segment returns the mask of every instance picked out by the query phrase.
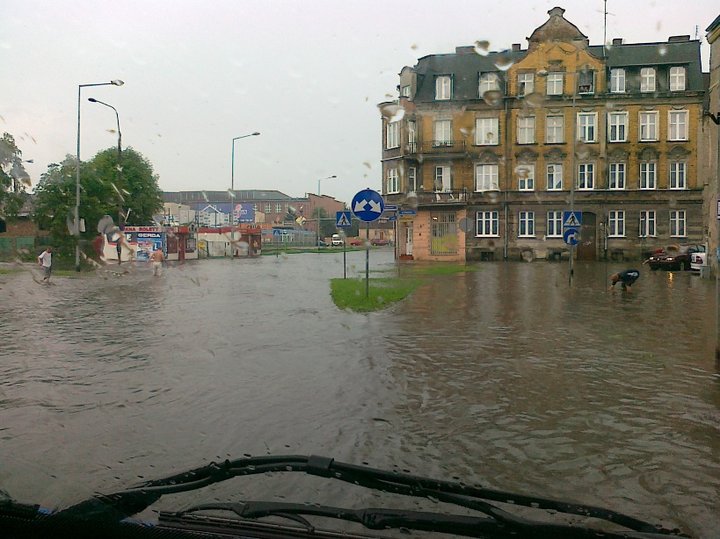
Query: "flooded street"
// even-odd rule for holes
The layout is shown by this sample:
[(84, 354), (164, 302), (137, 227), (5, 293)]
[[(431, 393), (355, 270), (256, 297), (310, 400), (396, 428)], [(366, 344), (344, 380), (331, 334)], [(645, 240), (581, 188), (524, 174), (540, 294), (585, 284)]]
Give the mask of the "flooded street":
[[(0, 276), (0, 486), (18, 500), (63, 507), (99, 491), (106, 492), (220, 459), (252, 454), (318, 454), (383, 468), (399, 467), (419, 474), (611, 508), (701, 537), (717, 537), (720, 521), (720, 380), (715, 368), (715, 282), (685, 273), (652, 272), (645, 267), (631, 294), (608, 290), (607, 276), (624, 265), (577, 263), (574, 286), (568, 287), (567, 263), (482, 263), (467, 273), (431, 277), (407, 300), (381, 313), (361, 314), (339, 311), (330, 299), (329, 279), (343, 275), (342, 254), (310, 254), (245, 260), (212, 260), (168, 268), (160, 279), (143, 266), (125, 276), (55, 277), (53, 287), (38, 286), (27, 272)], [(348, 486), (326, 486), (301, 477), (270, 478), (259, 477), (161, 502), (176, 508), (186, 501), (228, 496), (315, 502), (320, 495), (352, 497)], [(396, 268), (390, 250), (371, 252), (371, 270), (391, 272)], [(347, 253), (350, 276), (364, 271), (364, 252)]]

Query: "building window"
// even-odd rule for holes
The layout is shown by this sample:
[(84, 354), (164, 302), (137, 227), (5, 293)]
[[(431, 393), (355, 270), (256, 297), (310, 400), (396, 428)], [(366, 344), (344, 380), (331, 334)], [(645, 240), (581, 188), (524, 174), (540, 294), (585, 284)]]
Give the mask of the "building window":
[(656, 162), (640, 162), (640, 189), (656, 189), (657, 186), (656, 169), (657, 171)]
[(499, 122), (498, 118), (476, 118), (475, 145), (495, 145), (499, 144)]
[(476, 175), (475, 190), (479, 192), (497, 190), (499, 189), (498, 184), (498, 164), (480, 164), (476, 166)]
[(657, 128), (658, 122), (658, 111), (639, 112), (639, 135), (640, 141), (658, 141), (658, 132)]
[(499, 236), (499, 215), (498, 211), (478, 211), (476, 214), (476, 219), (477, 225), (476, 236), (481, 237), (495, 237)]
[(399, 122), (393, 122), (386, 125), (386, 149), (390, 149), (399, 147)]
[(518, 189), (521, 191), (534, 191), (534, 182), (535, 164), (520, 164), (516, 169), (518, 180)]
[(547, 176), (547, 191), (553, 191), (562, 190), (563, 186), (563, 164), (548, 164), (546, 168)]
[(547, 226), (546, 237), (551, 238), (562, 237), (562, 227), (562, 211), (548, 211), (547, 216)]
[(270, 203), (266, 203), (264, 207), (264, 212), (267, 214), (271, 213), (271, 205)]
[(442, 191), (447, 192), (452, 190), (451, 171), (451, 167), (447, 166), (435, 166), (435, 172), (434, 191), (438, 192)]
[(623, 93), (626, 91), (625, 86), (625, 70), (620, 68), (611, 69), (610, 74), (610, 93)]
[(434, 127), (435, 131), (433, 145), (436, 146), (452, 146), (453, 142), (452, 135), (452, 124), (451, 120), (435, 120)]
[(403, 97), (410, 97), (411, 95), (411, 89), (410, 85), (403, 85), (400, 91), (400, 95)]
[(685, 161), (674, 161), (670, 162), (669, 171), (669, 189), (687, 189), (686, 177), (687, 165)]
[(649, 68), (642, 68), (640, 72), (640, 92), (654, 92), (656, 89), (656, 83), (655, 68), (647, 67)]
[(479, 87), (478, 94), (481, 99), (485, 93), (489, 91), (500, 91), (500, 82), (498, 74), (493, 72), (488, 73), (481, 73), (479, 79)]
[(275, 213), (280, 214), (282, 213), (282, 204), (280, 203), (276, 203), (275, 209)]
[(518, 144), (531, 144), (535, 142), (535, 117), (518, 117), (517, 122), (517, 130)]
[(686, 214), (685, 210), (670, 210), (670, 237), (686, 237)]
[(669, 113), (669, 127), (668, 140), (673, 141), (688, 140), (688, 128), (687, 123), (688, 111), (684, 110), (671, 110)]
[(612, 210), (608, 212), (608, 237), (625, 237), (625, 212), (621, 210)]
[(546, 85), (546, 95), (563, 95), (563, 72), (551, 72), (547, 74)]
[(559, 115), (546, 116), (546, 143), (550, 144), (553, 143), (564, 143), (564, 116)]
[(612, 190), (624, 190), (626, 187), (626, 164), (624, 163), (610, 163), (609, 166), (608, 188)]
[(407, 122), (408, 142), (408, 153), (417, 153), (417, 134), (416, 123), (413, 119)]
[(656, 214), (655, 210), (640, 210), (639, 227), (639, 237), (656, 237)]
[(535, 227), (534, 212), (530, 211), (519, 211), (519, 218), (518, 237), (535, 237)]
[(431, 214), (431, 248), (430, 250), (432, 255), (452, 255), (457, 254), (458, 250), (457, 231), (457, 226), (455, 218), (455, 213), (446, 212), (436, 213)]
[(398, 193), (399, 191), (398, 173), (397, 168), (393, 167), (388, 169), (387, 172), (386, 193)]
[(534, 92), (534, 73), (518, 73), (518, 96), (524, 96)]
[(578, 183), (577, 188), (580, 190), (594, 190), (594, 163), (580, 163), (578, 166)]
[(446, 75), (437, 76), (435, 82), (435, 100), (447, 100), (451, 99), (452, 95), (452, 81), (450, 76)]
[(669, 83), (670, 91), (684, 91), (686, 88), (686, 72), (684, 67), (680, 67), (676, 66), (670, 68), (669, 76), (670, 80)]
[(628, 112), (612, 112), (608, 114), (608, 137), (609, 142), (627, 142)]
[(590, 70), (583, 70), (578, 73), (577, 90), (579, 94), (587, 94), (594, 93), (594, 82), (595, 72)]
[(577, 117), (578, 127), (578, 140), (585, 142), (596, 142), (596, 120), (597, 116), (596, 113), (578, 113)]
[(416, 167), (409, 167), (407, 175), (408, 177), (408, 192), (417, 192), (417, 180)]

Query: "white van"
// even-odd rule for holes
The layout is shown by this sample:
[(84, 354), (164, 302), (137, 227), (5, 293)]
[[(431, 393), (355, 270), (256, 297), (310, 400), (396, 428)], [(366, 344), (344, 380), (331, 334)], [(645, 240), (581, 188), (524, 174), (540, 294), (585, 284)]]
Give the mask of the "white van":
[(338, 234), (333, 234), (331, 240), (331, 245), (334, 246), (343, 246), (344, 244), (344, 239)]

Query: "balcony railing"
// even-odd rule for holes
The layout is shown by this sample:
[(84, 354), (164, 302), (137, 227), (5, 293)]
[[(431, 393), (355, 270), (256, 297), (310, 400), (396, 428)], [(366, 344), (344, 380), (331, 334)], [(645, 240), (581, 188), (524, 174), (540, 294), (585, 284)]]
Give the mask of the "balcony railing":
[(446, 190), (430, 192), (423, 191), (417, 192), (417, 200), (419, 205), (442, 204), (463, 204), (467, 202), (468, 198), (468, 193), (466, 189), (460, 189), (458, 190)]
[(455, 141), (434, 140), (432, 141), (427, 141), (422, 143), (421, 147), (423, 152), (432, 153), (438, 153), (459, 152), (465, 150), (465, 140)]

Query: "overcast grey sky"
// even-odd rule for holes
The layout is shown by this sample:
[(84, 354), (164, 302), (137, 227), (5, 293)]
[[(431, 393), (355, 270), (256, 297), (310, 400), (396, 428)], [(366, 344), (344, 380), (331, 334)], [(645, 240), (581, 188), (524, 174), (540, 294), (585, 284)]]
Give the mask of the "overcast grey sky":
[[(232, 138), (259, 130), (261, 135), (236, 142), (235, 189), (277, 189), (295, 197), (317, 190), (317, 179), (336, 174), (338, 179), (322, 181), (322, 192), (349, 203), (356, 191), (368, 187), (380, 190), (381, 128), (377, 103), (395, 96), (399, 70), (428, 54), (453, 52), (456, 46), (487, 39), (495, 51), (526, 40), (533, 30), (547, 20), (547, 11), (557, 4), (566, 9), (565, 16), (598, 45), (603, 41), (603, 0), (528, 1), (346, 0), (126, 0), (122, 2), (101, 0), (3, 0), (0, 27), (0, 65), (5, 76), (0, 91), (0, 131), (13, 133), (25, 159), (35, 160), (26, 167), (35, 184), (48, 165), (76, 152), (77, 85), (122, 79), (126, 85), (82, 89), (81, 159), (90, 159), (98, 150), (117, 145), (115, 113), (103, 106), (86, 102), (92, 96), (119, 109), (123, 146), (131, 146), (151, 160), (162, 190), (225, 189), (230, 187)], [(705, 29), (720, 13), (718, 0), (608, 0), (608, 40), (621, 36), (628, 42), (664, 41), (671, 35), (696, 34), (704, 41)], [(706, 70), (710, 47), (703, 45), (703, 62)]]

